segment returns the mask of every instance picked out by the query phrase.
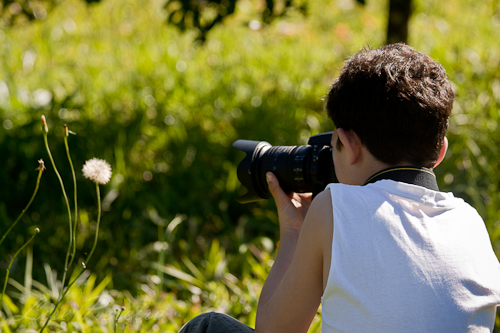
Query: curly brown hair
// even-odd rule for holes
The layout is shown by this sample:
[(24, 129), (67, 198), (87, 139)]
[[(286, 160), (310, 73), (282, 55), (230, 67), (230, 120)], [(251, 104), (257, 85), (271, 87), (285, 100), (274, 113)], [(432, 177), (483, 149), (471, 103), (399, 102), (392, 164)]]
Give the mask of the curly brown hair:
[(336, 127), (354, 131), (372, 154), (381, 161), (393, 165), (404, 162), (427, 167), (434, 166), (442, 146), (453, 104), (454, 94), (444, 68), (430, 57), (405, 44), (399, 43), (387, 45), (373, 50), (364, 49), (346, 61), (340, 75), (331, 87), (326, 99), (326, 110)]

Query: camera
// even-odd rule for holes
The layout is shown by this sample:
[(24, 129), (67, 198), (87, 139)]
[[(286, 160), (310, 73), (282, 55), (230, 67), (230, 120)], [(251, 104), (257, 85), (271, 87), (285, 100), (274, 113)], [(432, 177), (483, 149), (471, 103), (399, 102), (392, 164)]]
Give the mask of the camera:
[(330, 183), (338, 182), (335, 175), (332, 154), (331, 138), (333, 132), (325, 132), (309, 138), (307, 145), (289, 146), (273, 146), (266, 141), (237, 140), (233, 143), (234, 147), (246, 153), (246, 157), (238, 164), (237, 173), (239, 181), (248, 189), (247, 193), (236, 200), (241, 203), (247, 203), (270, 198), (271, 194), (266, 181), (266, 172), (272, 172), (278, 179), (281, 187), (286, 193), (295, 192), (300, 193), (313, 192), (313, 197), (319, 193)]

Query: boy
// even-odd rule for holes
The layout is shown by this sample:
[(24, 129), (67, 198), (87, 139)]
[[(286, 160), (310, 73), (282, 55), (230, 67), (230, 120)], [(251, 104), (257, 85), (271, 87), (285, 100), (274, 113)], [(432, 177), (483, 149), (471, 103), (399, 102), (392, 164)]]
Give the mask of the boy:
[[(363, 50), (347, 61), (327, 97), (326, 109), (336, 128), (332, 138), (332, 155), (339, 184), (331, 184), (311, 202), (310, 194), (284, 194), (273, 174), (267, 174), (269, 188), (276, 202), (280, 223), (280, 246), (276, 260), (262, 290), (258, 306), (255, 332), (307, 332), (321, 302), (324, 332), (492, 332), (496, 308), (500, 301), (500, 265), (493, 251), (483, 221), (474, 209), (451, 193), (440, 192), (432, 169), (443, 160), (447, 147), (446, 133), (454, 95), (443, 67), (427, 56), (403, 44), (392, 44), (373, 50)], [(217, 314), (210, 314), (198, 320), (198, 328), (209, 332), (215, 323), (228, 322), (231, 332), (248, 332), (250, 328)]]

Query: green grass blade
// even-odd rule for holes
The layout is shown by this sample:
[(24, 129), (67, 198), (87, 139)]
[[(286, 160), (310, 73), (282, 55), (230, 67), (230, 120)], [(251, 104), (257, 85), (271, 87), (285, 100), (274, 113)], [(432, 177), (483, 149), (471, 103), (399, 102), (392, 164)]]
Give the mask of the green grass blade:
[(158, 269), (164, 273), (181, 280), (189, 283), (199, 288), (204, 288), (205, 284), (205, 283), (186, 273), (182, 271), (181, 270), (171, 266), (160, 266), (155, 263), (153, 263), (154, 268)]

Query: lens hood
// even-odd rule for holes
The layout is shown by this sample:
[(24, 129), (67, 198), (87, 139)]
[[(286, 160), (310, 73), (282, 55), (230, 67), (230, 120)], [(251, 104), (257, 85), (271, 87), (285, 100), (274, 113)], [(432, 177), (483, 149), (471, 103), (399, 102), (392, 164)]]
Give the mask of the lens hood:
[(248, 189), (248, 193), (237, 198), (238, 203), (247, 203), (269, 198), (271, 196), (264, 191), (257, 180), (255, 166), (255, 162), (262, 152), (270, 148), (272, 146), (268, 142), (247, 140), (240, 139), (233, 143), (233, 147), (234, 147), (246, 153), (245, 158), (240, 163), (237, 170), (237, 176), (241, 183)]

